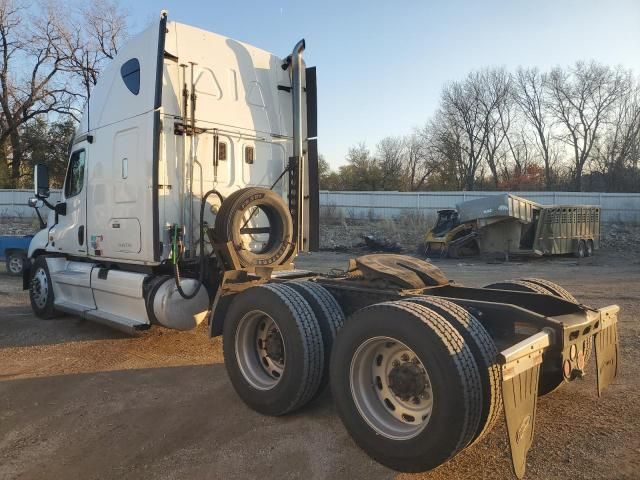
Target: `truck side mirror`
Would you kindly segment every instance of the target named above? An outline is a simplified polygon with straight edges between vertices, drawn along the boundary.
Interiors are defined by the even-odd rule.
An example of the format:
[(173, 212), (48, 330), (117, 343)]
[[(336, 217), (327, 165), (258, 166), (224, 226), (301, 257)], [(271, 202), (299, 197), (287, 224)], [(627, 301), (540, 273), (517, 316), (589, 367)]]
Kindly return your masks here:
[(49, 178), (48, 169), (47, 165), (43, 164), (36, 164), (34, 167), (34, 190), (36, 197), (41, 198), (48, 198), (50, 194), (49, 183)]
[(27, 203), (29, 207), (34, 208), (40, 208), (42, 205), (42, 200), (41, 200), (37, 197), (30, 197)]

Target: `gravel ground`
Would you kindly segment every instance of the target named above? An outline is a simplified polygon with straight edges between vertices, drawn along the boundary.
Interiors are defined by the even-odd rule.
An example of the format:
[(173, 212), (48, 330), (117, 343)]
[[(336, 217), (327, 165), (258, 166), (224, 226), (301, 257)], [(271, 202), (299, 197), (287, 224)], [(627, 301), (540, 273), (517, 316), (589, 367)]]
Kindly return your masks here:
[[(179, 333), (155, 327), (136, 339), (70, 316), (43, 322), (32, 315), (19, 280), (0, 272), (0, 479), (152, 479), (251, 478), (272, 479), (295, 478), (324, 479), (332, 478), (467, 479), (510, 478), (505, 431), (502, 422), (484, 439), (435, 471), (417, 475), (399, 475), (377, 464), (356, 447), (338, 419), (328, 392), (298, 413), (280, 418), (264, 417), (246, 408), (233, 391), (223, 367), (220, 339), (209, 339), (205, 328)], [(496, 280), (524, 276), (544, 277), (564, 285), (585, 303), (598, 307), (613, 303), (620, 304), (621, 374), (600, 400), (597, 396), (593, 370), (584, 381), (575, 381), (538, 402), (535, 443), (529, 455), (527, 479), (635, 479), (640, 477), (640, 323), (640, 260), (609, 251), (599, 251), (598, 256), (578, 262), (567, 257), (506, 264), (472, 261), (434, 260), (451, 279), (477, 287)], [(347, 255), (321, 251), (301, 258), (298, 267), (323, 271), (346, 267)]]

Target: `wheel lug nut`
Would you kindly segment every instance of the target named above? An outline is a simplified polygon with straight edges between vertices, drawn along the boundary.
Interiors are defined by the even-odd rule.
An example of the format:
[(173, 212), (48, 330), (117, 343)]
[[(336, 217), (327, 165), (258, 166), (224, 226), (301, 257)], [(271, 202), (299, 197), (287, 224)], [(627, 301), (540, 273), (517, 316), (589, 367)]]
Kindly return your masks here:
[(409, 361), (409, 355), (405, 353), (406, 354), (402, 354), (401, 359), (405, 362)]
[(400, 364), (401, 363), (397, 360), (394, 360), (392, 363), (392, 364), (394, 367), (398, 367)]

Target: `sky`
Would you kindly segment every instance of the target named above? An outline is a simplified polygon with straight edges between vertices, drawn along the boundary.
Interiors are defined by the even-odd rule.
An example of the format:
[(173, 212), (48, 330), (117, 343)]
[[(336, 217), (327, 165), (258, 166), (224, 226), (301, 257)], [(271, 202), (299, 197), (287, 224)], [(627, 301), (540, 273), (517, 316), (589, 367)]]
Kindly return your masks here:
[(469, 71), (487, 66), (503, 66), (512, 71), (518, 66), (537, 66), (542, 69), (570, 65), (579, 60), (594, 60), (611, 65), (622, 65), (640, 75), (640, 0), (521, 0), (371, 1), (276, 2), (265, 0), (223, 1), (211, 0), (140, 0), (124, 4), (130, 13), (133, 32), (141, 30), (157, 18), (161, 9), (169, 10), (169, 19), (189, 24), (255, 45), (282, 57), (287, 56), (300, 37), (306, 40), (305, 60), (308, 66), (316, 65), (318, 81), (318, 148), (334, 169), (343, 164), (349, 147), (364, 141), (372, 151), (380, 139), (389, 135), (404, 135), (425, 124), (437, 108), (441, 89), (448, 82), (464, 78)]

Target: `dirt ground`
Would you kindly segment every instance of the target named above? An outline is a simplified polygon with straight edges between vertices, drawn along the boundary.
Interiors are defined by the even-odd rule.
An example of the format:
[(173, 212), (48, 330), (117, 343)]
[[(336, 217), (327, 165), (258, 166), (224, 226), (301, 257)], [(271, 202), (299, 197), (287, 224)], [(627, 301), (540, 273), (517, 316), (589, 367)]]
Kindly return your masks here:
[[(419, 475), (398, 475), (368, 458), (352, 441), (336, 415), (328, 391), (300, 412), (281, 418), (264, 417), (250, 410), (237, 398), (223, 369), (221, 339), (208, 339), (206, 327), (183, 333), (155, 328), (134, 339), (102, 326), (67, 316), (46, 322), (33, 317), (19, 279), (7, 276), (3, 269), (0, 273), (0, 479), (162, 479), (247, 478), (276, 479), (293, 478), (322, 479), (326, 478), (479, 479), (511, 478), (504, 427), (500, 424), (481, 443), (469, 448), (437, 470)], [(598, 307), (613, 303), (620, 304), (621, 374), (600, 400), (597, 396), (593, 367), (585, 380), (569, 384), (538, 402), (535, 443), (529, 455), (527, 479), (640, 478), (640, 261), (634, 255), (600, 251), (596, 257), (578, 262), (567, 257), (504, 264), (475, 261), (434, 260), (456, 282), (478, 287), (499, 279), (529, 276), (543, 277), (561, 283), (585, 303)], [(345, 267), (348, 255), (325, 252), (308, 255), (299, 261), (299, 267), (321, 271)]]

